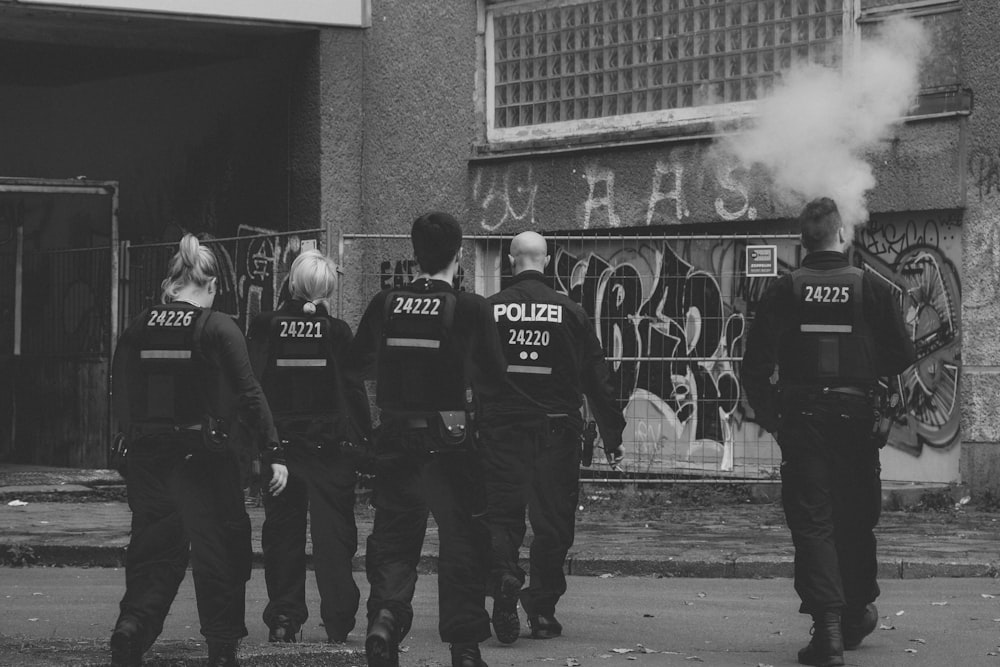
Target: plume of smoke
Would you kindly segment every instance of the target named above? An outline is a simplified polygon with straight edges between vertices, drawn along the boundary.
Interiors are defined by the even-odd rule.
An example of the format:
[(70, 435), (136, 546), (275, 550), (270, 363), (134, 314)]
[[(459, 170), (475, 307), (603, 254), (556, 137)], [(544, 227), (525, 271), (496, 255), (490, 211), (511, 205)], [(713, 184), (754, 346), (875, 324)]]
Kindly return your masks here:
[(759, 118), (753, 127), (721, 140), (720, 151), (735, 158), (746, 168), (758, 165), (767, 170), (774, 184), (776, 200), (789, 207), (798, 207), (815, 197), (828, 196), (837, 201), (847, 232), (868, 220), (866, 193), (877, 184), (872, 168), (865, 160), (866, 151), (889, 135), (891, 129), (913, 105), (919, 90), (919, 67), (930, 48), (923, 28), (917, 20), (895, 17), (886, 21), (875, 38), (863, 41), (858, 58), (844, 58), (841, 70), (814, 64), (798, 64), (786, 71), (770, 96), (760, 101)]

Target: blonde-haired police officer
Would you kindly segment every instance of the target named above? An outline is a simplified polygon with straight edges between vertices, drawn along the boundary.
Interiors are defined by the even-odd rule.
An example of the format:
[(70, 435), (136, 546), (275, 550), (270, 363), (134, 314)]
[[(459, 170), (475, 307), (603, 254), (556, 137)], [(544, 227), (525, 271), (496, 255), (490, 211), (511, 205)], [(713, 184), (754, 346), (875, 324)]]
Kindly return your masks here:
[(245, 624), (245, 589), (251, 567), (251, 526), (245, 509), (238, 455), (228, 440), (229, 427), (237, 418), (252, 429), (250, 437), (269, 452), (274, 478), (281, 481), (288, 474), (282, 462), (270, 410), (251, 368), (244, 337), (231, 317), (212, 310), (220, 275), (216, 257), (191, 234), (184, 235), (163, 284), (163, 304), (146, 309), (124, 331), (116, 348), (113, 365), (113, 409), (128, 439), (126, 484), (132, 516), (131, 535), (126, 557), (126, 589), (111, 639), (112, 663), (115, 667), (138, 665), (159, 634), (190, 560), (194, 580), (201, 631), (208, 643), (209, 666), (237, 666), (236, 643), (248, 633)]
[(264, 389), (284, 448), (289, 473), (287, 485), (276, 485), (264, 496), (265, 518), (262, 535), (268, 603), (263, 613), (271, 642), (294, 642), (308, 616), (305, 598), (306, 568), (306, 527), (308, 511), (313, 549), (313, 567), (320, 596), (320, 616), (329, 642), (344, 643), (353, 627), (361, 595), (353, 577), (352, 560), (358, 547), (354, 507), (357, 468), (371, 429), (368, 402), (363, 385), (350, 379), (343, 373), (353, 335), (348, 324), (330, 315), (326, 305), (336, 286), (336, 268), (332, 260), (315, 249), (301, 253), (292, 263), (288, 278), (290, 297), (275, 311), (256, 316), (248, 331), (248, 344), (254, 370)]

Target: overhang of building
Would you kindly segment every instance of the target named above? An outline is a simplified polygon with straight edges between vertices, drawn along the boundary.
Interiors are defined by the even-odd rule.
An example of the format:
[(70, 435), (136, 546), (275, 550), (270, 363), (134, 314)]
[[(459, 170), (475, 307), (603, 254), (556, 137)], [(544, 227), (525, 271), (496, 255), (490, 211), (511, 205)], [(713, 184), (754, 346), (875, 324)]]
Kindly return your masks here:
[(315, 29), (304, 25), (201, 19), (174, 16), (32, 6), (5, 3), (0, 0), (0, 85), (41, 86), (62, 86), (97, 80), (206, 65), (258, 55), (263, 46), (295, 38)]

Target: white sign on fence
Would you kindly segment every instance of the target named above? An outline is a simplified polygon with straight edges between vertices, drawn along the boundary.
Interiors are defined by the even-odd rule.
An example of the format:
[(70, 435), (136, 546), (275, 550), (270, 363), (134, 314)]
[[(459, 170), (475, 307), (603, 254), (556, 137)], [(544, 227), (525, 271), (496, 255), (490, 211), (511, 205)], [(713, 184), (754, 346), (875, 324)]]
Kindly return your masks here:
[(777, 276), (777, 247), (774, 245), (748, 245), (746, 248), (746, 273), (748, 277), (772, 277)]

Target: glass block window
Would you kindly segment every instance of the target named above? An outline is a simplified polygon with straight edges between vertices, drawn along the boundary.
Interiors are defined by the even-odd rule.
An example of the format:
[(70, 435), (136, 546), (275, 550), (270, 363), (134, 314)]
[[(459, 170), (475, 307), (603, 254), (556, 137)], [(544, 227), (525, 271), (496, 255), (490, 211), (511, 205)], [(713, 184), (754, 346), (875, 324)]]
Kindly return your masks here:
[(749, 102), (767, 94), (778, 73), (801, 59), (835, 66), (839, 61), (843, 39), (845, 8), (852, 0), (621, 0), (551, 1), (499, 3), (489, 7), (487, 27), (487, 74), (490, 130), (510, 133), (538, 126), (653, 113), (666, 122), (694, 117), (690, 110), (701, 110), (701, 117), (712, 115), (710, 107)]

